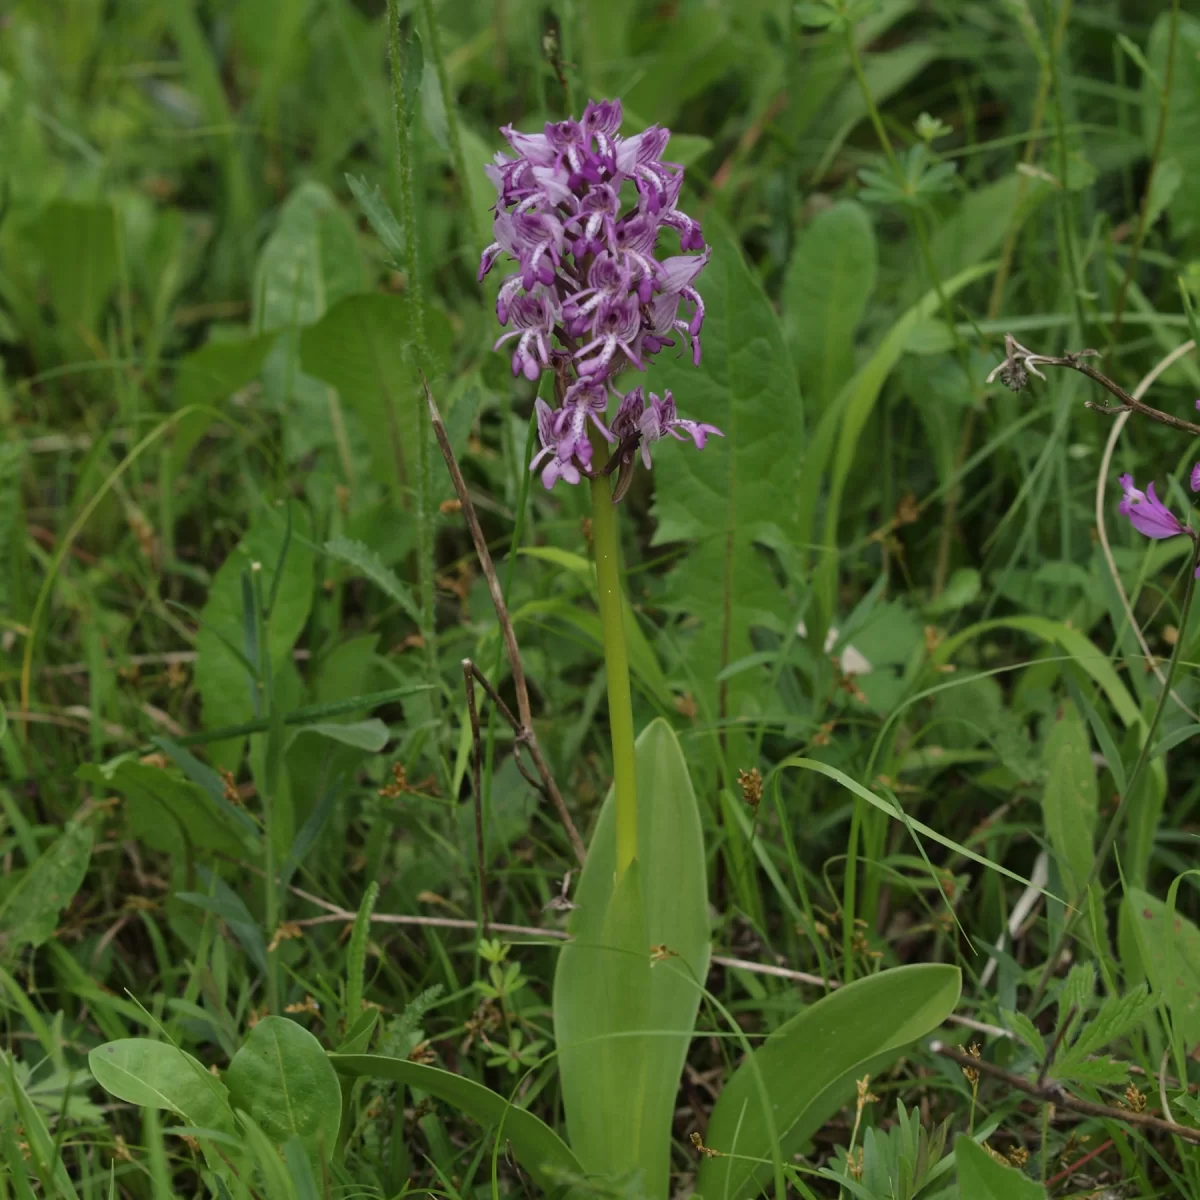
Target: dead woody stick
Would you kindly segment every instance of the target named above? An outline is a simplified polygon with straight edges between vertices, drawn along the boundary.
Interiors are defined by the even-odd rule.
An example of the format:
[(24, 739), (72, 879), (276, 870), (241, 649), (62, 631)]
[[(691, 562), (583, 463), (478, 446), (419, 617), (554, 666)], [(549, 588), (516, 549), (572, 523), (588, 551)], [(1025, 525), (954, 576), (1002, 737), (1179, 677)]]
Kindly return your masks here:
[[(584, 846), (542, 752), (533, 726), (527, 686), (515, 633), (490, 553), (460, 469), (451, 447), (438, 408), (423, 377), (424, 389), (434, 433), (454, 485), (498, 619), (510, 667), (518, 708), (515, 720), (507, 706), (499, 705), (502, 713), (513, 729), (516, 743), (515, 754), (520, 767), (520, 751), (523, 747), (532, 759), (541, 788), (550, 799), (570, 840), (578, 862), (582, 865), (585, 858)], [(480, 682), (494, 702), (499, 700), (498, 694), (472, 664), (471, 674)]]

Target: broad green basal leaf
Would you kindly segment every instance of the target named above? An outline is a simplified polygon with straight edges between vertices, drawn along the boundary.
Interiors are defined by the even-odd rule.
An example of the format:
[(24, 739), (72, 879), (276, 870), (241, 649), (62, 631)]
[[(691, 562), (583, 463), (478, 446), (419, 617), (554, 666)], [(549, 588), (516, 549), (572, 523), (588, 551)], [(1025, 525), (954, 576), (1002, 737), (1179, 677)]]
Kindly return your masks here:
[(554, 1017), (565, 1110), (572, 1146), (586, 1170), (608, 1176), (640, 1167), (647, 1196), (666, 1197), (668, 1189), (671, 1125), (682, 1068), (692, 1033), (710, 952), (704, 849), (699, 815), (684, 756), (670, 725), (656, 719), (637, 740), (637, 787), (639, 799), (638, 859), (615, 890), (615, 806), (611, 791), (602, 809), (574, 898), (577, 906), (570, 929), (576, 939), (561, 951), (554, 984)]
[(254, 325), (257, 333), (308, 325), (320, 318), (330, 306), (343, 297), (362, 290), (368, 283), (353, 223), (326, 187), (311, 181), (300, 184), (282, 205), (275, 228), (260, 252), (254, 280)]
[(145, 845), (168, 854), (183, 856), (198, 850), (209, 850), (240, 858), (257, 837), (257, 828), (245, 812), (232, 806), (223, 796), (216, 797), (170, 768), (162, 768), (124, 758), (116, 762), (99, 765), (87, 764), (78, 770), (77, 777), (123, 794), (126, 801), (124, 808), (131, 833)]
[[(854, 1074), (935, 1030), (954, 1009), (960, 993), (961, 979), (958, 969), (949, 965), (925, 964), (901, 967), (857, 981), (817, 1002), (781, 1026), (736, 1070), (713, 1109), (705, 1140), (709, 1146), (726, 1154), (742, 1156), (704, 1159), (697, 1180), (697, 1190), (706, 1197), (740, 1198), (755, 1195), (771, 1176), (773, 1155), (786, 1161), (852, 1093)], [(764, 1091), (770, 1102), (770, 1120), (764, 1113), (759, 1095)], [(779, 1142), (773, 1147), (769, 1131), (772, 1127)]]

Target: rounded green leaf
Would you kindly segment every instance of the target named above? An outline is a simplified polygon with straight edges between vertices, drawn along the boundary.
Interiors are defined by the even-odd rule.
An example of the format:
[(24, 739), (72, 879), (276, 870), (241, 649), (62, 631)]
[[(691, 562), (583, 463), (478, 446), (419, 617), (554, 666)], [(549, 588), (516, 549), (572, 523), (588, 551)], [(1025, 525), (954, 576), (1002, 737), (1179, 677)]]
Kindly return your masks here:
[(89, 1055), (89, 1067), (97, 1083), (113, 1096), (132, 1104), (172, 1112), (199, 1129), (232, 1130), (233, 1120), (225, 1086), (213, 1076), (193, 1057), (170, 1043), (138, 1038), (112, 1041), (93, 1050)]
[(330, 1154), (334, 1147), (340, 1119), (341, 1089), (337, 1074), (317, 1039), (296, 1022), (275, 1015), (261, 1019), (232, 1061), (225, 1077), (232, 1105), (247, 1112), (271, 1139), (280, 1145), (297, 1136), (313, 1156)]

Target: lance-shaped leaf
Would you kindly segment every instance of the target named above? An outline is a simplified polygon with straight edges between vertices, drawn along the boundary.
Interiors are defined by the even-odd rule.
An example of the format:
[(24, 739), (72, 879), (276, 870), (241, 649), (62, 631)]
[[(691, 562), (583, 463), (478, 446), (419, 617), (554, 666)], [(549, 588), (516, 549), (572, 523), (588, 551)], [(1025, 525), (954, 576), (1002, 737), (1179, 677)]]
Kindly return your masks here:
[(961, 979), (958, 969), (949, 965), (925, 964), (895, 968), (857, 981), (817, 1002), (779, 1027), (736, 1071), (713, 1108), (705, 1140), (711, 1147), (729, 1156), (704, 1159), (697, 1180), (697, 1191), (707, 1197), (752, 1197), (772, 1174), (772, 1161), (785, 1161), (853, 1094), (855, 1077), (877, 1070), (906, 1046), (936, 1029), (954, 1009), (960, 993)]
[(638, 859), (615, 887), (615, 804), (611, 790), (600, 815), (574, 898), (577, 905), (571, 927), (575, 940), (561, 951), (554, 984), (554, 1019), (565, 1113), (572, 1146), (585, 1169), (608, 1177), (640, 1167), (648, 1197), (668, 1195), (671, 1129), (680, 1078), (708, 966), (709, 938), (704, 849), (698, 809), (682, 750), (667, 722), (656, 719), (637, 740)]

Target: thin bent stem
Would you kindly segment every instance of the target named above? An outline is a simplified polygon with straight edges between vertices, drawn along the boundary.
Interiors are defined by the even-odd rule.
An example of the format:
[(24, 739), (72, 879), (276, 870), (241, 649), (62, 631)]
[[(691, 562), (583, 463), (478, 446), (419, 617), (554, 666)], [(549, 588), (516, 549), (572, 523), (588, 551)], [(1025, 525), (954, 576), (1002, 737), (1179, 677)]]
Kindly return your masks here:
[(1166, 708), (1185, 639), (1182, 632), (1186, 630), (1195, 591), (1196, 571), (1200, 564), (1200, 540), (1195, 540), (1188, 572), (1184, 598), (1178, 626), (1181, 632), (1174, 646), (1152, 717), (1146, 731), (1139, 755), (1117, 808), (1110, 821), (1087, 878), (1072, 902), (1059, 939), (1047, 961), (1032, 998), (1031, 1008), (1035, 1009), (1044, 994), (1058, 962), (1083, 912), (1082, 904), (1093, 883), (1097, 880), (1122, 826), (1131, 798), (1136, 792), (1142, 776), (1149, 762), (1155, 735)]
[(620, 577), (620, 565), (616, 510), (612, 500), (609, 476), (597, 475), (591, 481), (593, 511), (592, 533), (605, 659), (616, 807), (616, 874), (619, 879), (637, 856), (638, 837), (637, 828), (636, 765), (631, 694)]

